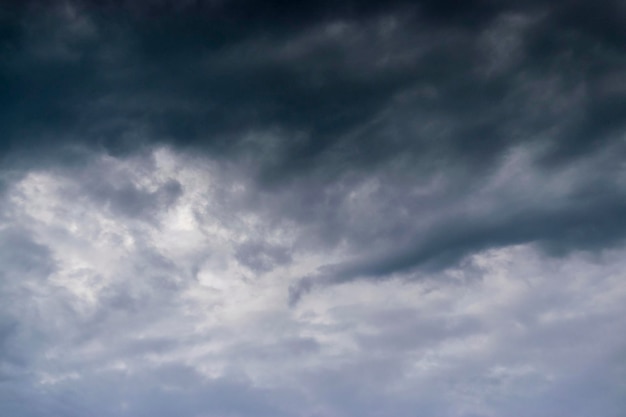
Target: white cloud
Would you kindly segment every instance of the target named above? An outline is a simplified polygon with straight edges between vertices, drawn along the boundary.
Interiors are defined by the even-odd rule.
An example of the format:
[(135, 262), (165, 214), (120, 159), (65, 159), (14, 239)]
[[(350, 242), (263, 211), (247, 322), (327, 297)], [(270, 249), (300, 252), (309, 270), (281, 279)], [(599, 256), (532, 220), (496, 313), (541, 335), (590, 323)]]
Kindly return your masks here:
[[(288, 288), (294, 281), (328, 262), (324, 253), (295, 243), (307, 229), (269, 229), (268, 206), (249, 204), (251, 182), (242, 174), (211, 160), (162, 148), (128, 158), (94, 157), (91, 166), (31, 172), (9, 188), (4, 207), (7, 217), (1, 233), (6, 245), (17, 244), (16, 231), (32, 253), (25, 258), (6, 258), (2, 264), (3, 299), (10, 300), (1, 310), (15, 325), (7, 325), (5, 356), (17, 355), (18, 343), (30, 346), (14, 362), (3, 360), (2, 376), (19, 380), (16, 390), (44, 392), (41, 404), (21, 405), (35, 416), (44, 405), (55, 414), (85, 412), (91, 415), (263, 415), (318, 416), (383, 415), (410, 416), (418, 409), (436, 416), (561, 415), (608, 415), (619, 407), (626, 369), (623, 365), (626, 303), (624, 249), (614, 249), (592, 255), (575, 251), (561, 258), (548, 258), (531, 245), (503, 247), (470, 255), (460, 264), (414, 282), (399, 274), (393, 280), (353, 282), (315, 289), (291, 309), (287, 304)], [(259, 272), (237, 261), (237, 247), (250, 240), (290, 247), (292, 259)], [(147, 215), (130, 216), (116, 196), (121, 187), (148, 205), (137, 204)], [(169, 200), (150, 197), (175, 181), (182, 191)], [(366, 182), (348, 198), (348, 205), (372, 192)], [(560, 402), (566, 390), (581, 391), (580, 401)], [(513, 172), (520, 159), (514, 156), (504, 166)], [(602, 398), (608, 386), (617, 394)], [(495, 176), (493, 186), (499, 189), (502, 178)], [(336, 257), (348, 256), (340, 245)]]

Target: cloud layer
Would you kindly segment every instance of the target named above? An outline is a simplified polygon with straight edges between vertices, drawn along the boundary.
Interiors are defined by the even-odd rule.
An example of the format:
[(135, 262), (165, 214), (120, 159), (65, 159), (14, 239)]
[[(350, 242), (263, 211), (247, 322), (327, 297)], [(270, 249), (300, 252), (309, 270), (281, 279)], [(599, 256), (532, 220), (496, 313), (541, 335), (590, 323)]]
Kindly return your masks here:
[(74, 1), (51, 5), (33, 1), (1, 5), (0, 11), (0, 151), (0, 403), (11, 416), (300, 416), (304, 417), (393, 416), (619, 416), (626, 407), (626, 306), (625, 266), (626, 210), (626, 54), (626, 8), (610, 0), (594, 7), (576, 1), (548, 2), (349, 2), (104, 2)]

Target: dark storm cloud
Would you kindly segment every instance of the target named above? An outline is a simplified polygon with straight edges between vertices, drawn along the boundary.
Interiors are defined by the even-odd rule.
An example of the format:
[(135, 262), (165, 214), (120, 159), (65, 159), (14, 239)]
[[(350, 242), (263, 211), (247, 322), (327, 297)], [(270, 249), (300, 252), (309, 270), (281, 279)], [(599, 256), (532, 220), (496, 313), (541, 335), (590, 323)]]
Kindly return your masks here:
[[(0, 77), (6, 88), (0, 103), (4, 155), (42, 153), (78, 145), (122, 156), (158, 142), (219, 159), (250, 163), (256, 191), (272, 196), (262, 200), (270, 218), (285, 217), (307, 227), (310, 240), (332, 245), (347, 241), (352, 248), (362, 248), (365, 241), (379, 244), (366, 258), (325, 268), (322, 275), (332, 282), (362, 277), (382, 277), (421, 266), (444, 267), (479, 249), (533, 241), (558, 254), (573, 249), (601, 248), (623, 240), (623, 183), (611, 184), (611, 171), (620, 173), (626, 112), (624, 82), (626, 36), (623, 4), (608, 1), (592, 7), (582, 2), (390, 2), (264, 2), (242, 1), (208, 2), (83, 2), (51, 7), (37, 2), (3, 7)], [(528, 169), (541, 171), (548, 179), (553, 172), (609, 148), (617, 155), (603, 165), (594, 185), (581, 184), (560, 200), (521, 208), (503, 198), (481, 214), (459, 212), (427, 223), (417, 218), (447, 207), (469, 203), (472, 191), (486, 181), (513, 148), (538, 145), (546, 149)], [(158, 192), (139, 191), (132, 184), (95, 188), (93, 195), (124, 216), (144, 216), (154, 207), (174, 200), (181, 191), (175, 184)], [(347, 206), (347, 194), (365, 178), (378, 176), (384, 189), (364, 224), (353, 224), (354, 209)], [(244, 245), (238, 251), (239, 261), (260, 272), (289, 259), (290, 254), (263, 248)], [(432, 177), (445, 172), (451, 185), (435, 197), (404, 197), (412, 180)]]
[[(204, 2), (178, 8), (167, 2), (116, 4), (108, 7), (79, 3), (64, 9), (33, 6), (24, 13), (5, 13), (10, 20), (4, 35), (2, 74), (8, 88), (3, 100), (5, 148), (18, 148), (21, 141), (43, 141), (43, 134), (98, 143), (115, 153), (135, 147), (134, 127), (144, 125), (155, 140), (173, 140), (175, 144), (207, 146), (213, 150), (231, 149), (240, 136), (251, 129), (281, 128), (291, 136), (301, 132), (303, 140), (285, 143), (268, 175), (279, 179), (295, 170), (305, 169), (339, 146), (361, 154), (351, 165), (383, 159), (408, 146), (416, 158), (423, 153), (416, 132), (408, 132), (394, 148), (383, 136), (365, 128), (396, 95), (418, 87), (430, 87), (437, 92), (437, 101), (417, 99), (410, 113), (444, 114), (462, 125), (444, 148), (485, 157), (507, 145), (508, 133), (500, 131), (507, 121), (518, 116), (496, 111), (522, 75), (539, 76), (558, 71), (572, 86), (618, 67), (620, 32), (611, 19), (606, 27), (596, 23), (597, 15), (620, 15), (619, 4), (604, 3), (599, 13), (576, 12), (581, 6), (519, 6), (484, 2), (426, 2), (413, 7), (392, 3), (384, 7), (371, 2), (340, 6), (307, 2), (271, 5), (255, 2), (225, 2), (214, 5)], [(515, 12), (547, 14), (520, 47), (524, 58), (509, 73), (486, 79), (475, 73), (481, 57), (475, 42), (498, 17)], [(584, 119), (571, 131), (590, 129), (598, 141), (606, 135), (595, 130), (619, 128), (622, 112), (609, 102), (617, 100), (591, 94)], [(568, 139), (568, 149), (591, 141), (581, 132), (581, 137)], [(563, 116), (556, 121), (536, 120), (535, 124), (564, 124)], [(397, 18), (396, 28), (388, 18)]]
[(5, 414), (18, 416), (297, 416), (301, 417), (390, 416), (488, 416), (617, 415), (624, 407), (624, 240), (626, 236), (626, 8), (618, 1), (388, 1), (70, 1), (26, 1), (0, 4), (0, 403)]

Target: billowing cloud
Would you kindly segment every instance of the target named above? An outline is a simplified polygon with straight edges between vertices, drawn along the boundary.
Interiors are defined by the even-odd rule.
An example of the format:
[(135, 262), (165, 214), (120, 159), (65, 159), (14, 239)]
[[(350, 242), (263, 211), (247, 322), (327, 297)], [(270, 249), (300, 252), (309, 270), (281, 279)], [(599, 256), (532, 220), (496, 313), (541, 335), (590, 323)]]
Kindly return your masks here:
[(581, 2), (358, 2), (109, 2), (71, 1), (53, 5), (32, 1), (5, 3), (0, 14), (0, 156), (0, 403), (11, 416), (299, 416), (303, 417), (394, 416), (617, 416), (626, 408), (624, 244), (626, 235), (626, 171), (624, 50), (626, 9), (617, 1), (591, 7)]

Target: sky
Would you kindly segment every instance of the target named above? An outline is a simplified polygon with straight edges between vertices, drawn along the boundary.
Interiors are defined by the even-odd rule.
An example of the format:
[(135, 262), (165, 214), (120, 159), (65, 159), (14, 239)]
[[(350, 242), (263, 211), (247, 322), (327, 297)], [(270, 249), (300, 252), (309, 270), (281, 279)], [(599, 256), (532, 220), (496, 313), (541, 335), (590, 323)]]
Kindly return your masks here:
[(626, 6), (623, 1), (457, 0), (393, 1), (174, 0), (28, 0), (0, 2), (0, 415), (18, 417), (626, 417)]

